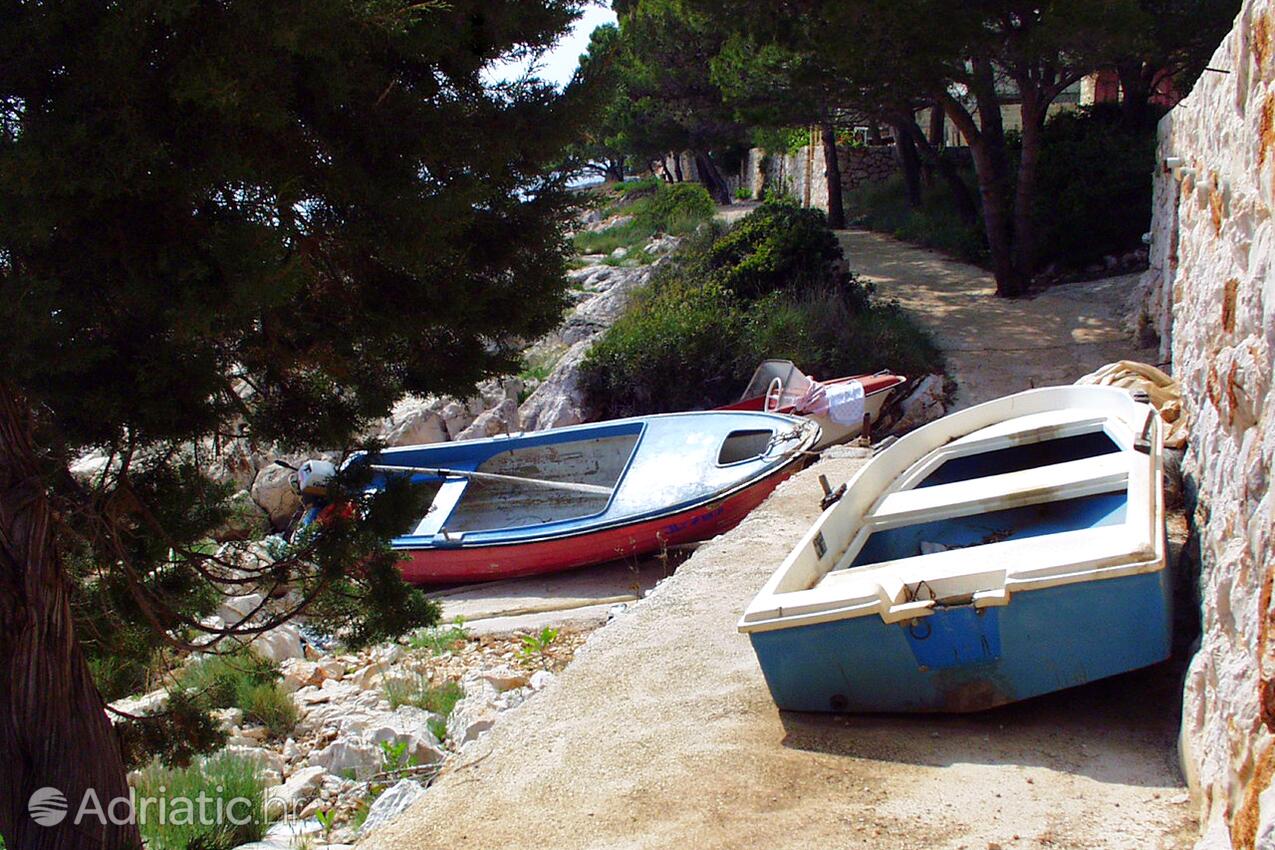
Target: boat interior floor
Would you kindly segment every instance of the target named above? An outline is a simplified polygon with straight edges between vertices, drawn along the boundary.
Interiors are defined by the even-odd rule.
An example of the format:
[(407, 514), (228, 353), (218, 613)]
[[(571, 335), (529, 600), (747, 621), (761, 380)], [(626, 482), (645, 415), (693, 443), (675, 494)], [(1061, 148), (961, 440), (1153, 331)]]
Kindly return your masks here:
[[(609, 494), (552, 489), (512, 482), (475, 480), (464, 483), (464, 491), (444, 525), (451, 532), (471, 532), (546, 524), (595, 515), (605, 510), (611, 499)], [(592, 485), (615, 489), (626, 469), (639, 439), (639, 434), (626, 434), (548, 445), (512, 449), (492, 456), (477, 467), (476, 471), (551, 481)]]

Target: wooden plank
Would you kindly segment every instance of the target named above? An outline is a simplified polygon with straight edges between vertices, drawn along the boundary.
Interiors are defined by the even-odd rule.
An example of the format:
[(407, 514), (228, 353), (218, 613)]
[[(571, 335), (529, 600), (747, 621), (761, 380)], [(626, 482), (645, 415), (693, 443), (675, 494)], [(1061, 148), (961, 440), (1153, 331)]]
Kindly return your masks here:
[(865, 518), (865, 524), (874, 531), (913, 524), (922, 521), (936, 521), (1025, 505), (1099, 494), (1122, 488), (1128, 480), (1130, 454), (1122, 452), (963, 481), (917, 489), (894, 492), (883, 498), (876, 510)]

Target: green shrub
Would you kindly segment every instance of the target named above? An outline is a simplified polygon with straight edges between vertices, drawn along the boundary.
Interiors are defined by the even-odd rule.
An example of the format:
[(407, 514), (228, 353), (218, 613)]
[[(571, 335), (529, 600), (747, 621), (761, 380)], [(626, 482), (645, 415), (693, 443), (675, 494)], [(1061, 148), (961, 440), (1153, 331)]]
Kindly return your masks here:
[(653, 175), (634, 180), (628, 180), (614, 184), (612, 188), (614, 192), (622, 197), (632, 197), (655, 192), (665, 182)]
[(714, 282), (700, 287), (668, 283), (639, 300), (589, 349), (581, 369), (581, 389), (592, 417), (607, 418), (710, 407), (738, 390), (752, 368), (740, 360), (746, 330), (737, 297)]
[(414, 706), (439, 715), (446, 718), (464, 694), (463, 690), (457, 682), (451, 681), (435, 686), (422, 673), (406, 678), (395, 678), (388, 681), (384, 688), (385, 695), (393, 710), (403, 705)]
[[(692, 232), (715, 215), (716, 206), (707, 191), (700, 184), (686, 183), (668, 184), (655, 180), (653, 189), (649, 192), (642, 188), (643, 195), (625, 207), (622, 212), (632, 217), (630, 221), (598, 231), (583, 231), (574, 236), (574, 249), (581, 254), (608, 254), (620, 247), (632, 250), (646, 243), (657, 233), (680, 235)], [(627, 189), (629, 195), (639, 192), (639, 189)], [(627, 187), (637, 183), (618, 184)]]
[(282, 737), (293, 728), (299, 716), (291, 697), (278, 686), (278, 667), (246, 648), (229, 654), (209, 656), (191, 664), (178, 675), (178, 686), (194, 693), (199, 701), (214, 709), (237, 707), (243, 710), (246, 718), (265, 726), (272, 735)]
[(661, 184), (652, 195), (637, 202), (630, 207), (635, 222), (650, 228), (654, 232), (672, 233), (676, 234), (693, 230), (699, 223), (709, 220), (716, 212), (716, 204), (705, 188), (700, 183), (685, 183)]
[(298, 709), (291, 696), (287, 693), (275, 682), (256, 684), (238, 696), (238, 705), (244, 712), (246, 719), (263, 725), (273, 737), (284, 738), (295, 726), (299, 718)]
[(941, 356), (927, 334), (909, 320), (895, 302), (877, 302), (858, 309), (836, 292), (798, 294), (776, 293), (756, 303), (749, 312), (747, 350), (752, 366), (766, 358), (788, 359), (799, 365), (806, 373), (822, 379), (874, 372), (884, 368), (910, 376), (926, 374), (940, 369)]
[(744, 186), (740, 186), (734, 191), (733, 195), (736, 200), (750, 200), (752, 197), (752, 192), (750, 188)]
[[(903, 177), (897, 174), (887, 179), (866, 184), (846, 194), (845, 203), (848, 218), (858, 225), (872, 230), (891, 234), (903, 240), (935, 249), (967, 262), (981, 264), (987, 261), (988, 251), (981, 223), (967, 225), (961, 220), (946, 184), (936, 181), (935, 185), (923, 187), (921, 207), (914, 209), (908, 206)], [(976, 198), (975, 179), (971, 169), (964, 169), (962, 176)]]
[(1042, 142), (1034, 216), (1037, 226), (1035, 250), (1038, 268), (1055, 262), (1065, 268), (1080, 268), (1102, 260), (1105, 255), (1118, 255), (1140, 247), (1140, 238), (1150, 225), (1156, 140), (1154, 127), (1132, 128), (1125, 123), (1118, 108), (1097, 107), (1074, 112), (1062, 112), (1049, 119)]
[(786, 357), (822, 379), (889, 368), (913, 376), (937, 370), (942, 362), (936, 349), (893, 303), (873, 303), (869, 289), (843, 270), (842, 251), (821, 215), (810, 216), (786, 203), (768, 202), (725, 233), (707, 229), (687, 239), (670, 264), (661, 268), (616, 322), (587, 353), (581, 369), (581, 387), (590, 417), (605, 418), (714, 407), (735, 400), (759, 361), (772, 357)]
[(846, 288), (849, 278), (845, 272), (841, 247), (835, 235), (828, 227), (826, 215), (818, 209), (804, 209), (792, 200), (768, 199), (765, 203), (738, 221), (734, 227), (714, 242), (707, 256), (707, 267), (721, 284), (742, 298), (754, 299), (776, 291), (817, 291)]
[(212, 708), (226, 708), (239, 706), (241, 696), (257, 685), (271, 683), (277, 679), (279, 672), (276, 665), (246, 647), (225, 654), (209, 655), (192, 662), (178, 674), (178, 684), (181, 688), (194, 691)]
[[(265, 784), (256, 763), (224, 752), (207, 758), (188, 768), (171, 769), (153, 765), (141, 770), (134, 781), (139, 827), (148, 850), (229, 850), (263, 838), (266, 828), (264, 805)], [(198, 802), (202, 793), (206, 812), (215, 823), (204, 823)], [(188, 804), (193, 817), (187, 818), (178, 813)], [(164, 802), (165, 815), (161, 823), (159, 800)], [(247, 823), (233, 824), (228, 816)], [(217, 811), (227, 816), (212, 818)]]

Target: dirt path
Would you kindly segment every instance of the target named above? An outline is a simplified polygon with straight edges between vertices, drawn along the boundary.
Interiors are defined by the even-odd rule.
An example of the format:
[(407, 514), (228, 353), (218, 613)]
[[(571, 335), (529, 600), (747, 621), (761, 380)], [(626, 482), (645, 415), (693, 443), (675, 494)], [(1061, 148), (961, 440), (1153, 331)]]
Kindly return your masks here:
[[(856, 848), (966, 850), (1041, 848), (1179, 849), (1191, 846), (1195, 826), (1174, 762), (1180, 671), (1170, 664), (974, 716), (916, 717), (781, 715), (771, 702), (747, 640), (733, 629), (742, 608), (818, 513), (818, 473), (843, 481), (865, 461), (853, 451), (835, 450), (784, 485), (736, 530), (704, 546), (650, 597), (595, 633), (554, 685), (502, 718), (495, 728), (464, 751), (412, 811), (364, 841), (360, 848), (598, 848)], [(1106, 336), (1089, 346), (1088, 334), (1109, 334), (1114, 326), (1092, 309), (1093, 297), (1078, 298), (1072, 313), (1085, 327), (1067, 331), (1058, 293), (1033, 301), (975, 304), (960, 292), (960, 267), (875, 237), (847, 234), (853, 262), (934, 327), (941, 344), (967, 342), (950, 355), (966, 402), (1028, 385), (1022, 375), (1066, 380), (1108, 359), (1133, 353)], [(989, 357), (980, 340), (1000, 330), (984, 312), (1017, 327), (1042, 315), (1053, 319), (1044, 333), (1013, 336), (1026, 342), (1011, 368)]]
[(1136, 274), (1058, 286), (1032, 297), (1011, 300), (994, 298), (994, 282), (986, 271), (901, 242), (884, 235), (863, 231), (843, 231), (838, 234), (851, 269), (877, 285), (879, 295), (898, 300), (932, 335), (946, 356), (949, 373), (958, 385), (956, 404), (963, 407), (1034, 386), (1068, 383), (1102, 365), (1120, 359), (1156, 360), (1155, 349), (1136, 350), (1119, 321)]

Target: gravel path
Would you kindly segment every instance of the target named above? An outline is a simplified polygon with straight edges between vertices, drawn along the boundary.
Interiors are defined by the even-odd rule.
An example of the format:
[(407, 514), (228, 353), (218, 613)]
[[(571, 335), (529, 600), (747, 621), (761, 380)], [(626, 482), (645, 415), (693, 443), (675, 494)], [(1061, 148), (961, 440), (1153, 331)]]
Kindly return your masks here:
[[(977, 715), (920, 717), (781, 715), (772, 705), (748, 642), (733, 627), (744, 605), (818, 513), (818, 473), (843, 481), (864, 461), (852, 450), (836, 450), (785, 484), (734, 531), (705, 545), (647, 599), (593, 635), (553, 686), (503, 717), (493, 730), (464, 751), (413, 810), (360, 844), (360, 848), (555, 848), (868, 848), (996, 850), (1014, 848), (1187, 848), (1196, 828), (1174, 763), (1181, 671), (1173, 663)], [(1138, 355), (1115, 337), (1112, 317), (1095, 308), (1092, 294), (1074, 298), (1058, 291), (1029, 302), (965, 298), (959, 281), (980, 286), (977, 271), (869, 234), (847, 233), (852, 267), (865, 271), (933, 328), (949, 355), (965, 403), (1051, 380), (1068, 380), (1112, 358)], [(1002, 331), (1028, 327), (1043, 316), (1050, 319), (1043, 331)], [(1023, 341), (1006, 361), (987, 355)]]
[(1069, 383), (1102, 365), (1123, 358), (1155, 363), (1156, 349), (1136, 349), (1120, 324), (1126, 298), (1137, 279), (1137, 274), (1055, 286), (1042, 293), (1019, 299), (996, 299), (994, 281), (986, 271), (876, 233), (852, 230), (838, 232), (850, 269), (876, 284), (879, 296), (896, 299), (931, 334), (946, 356), (949, 373), (958, 385), (956, 405), (967, 406), (1032, 387)]

